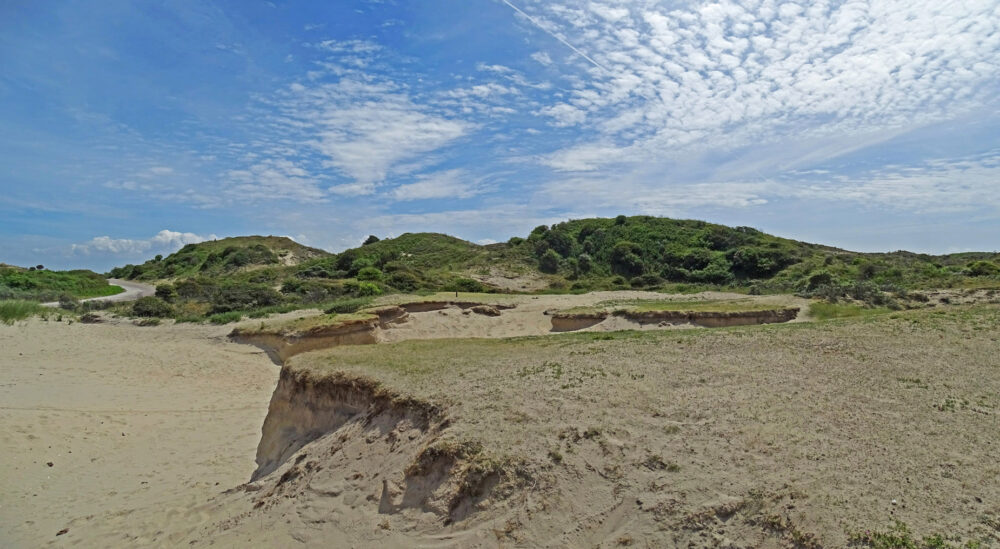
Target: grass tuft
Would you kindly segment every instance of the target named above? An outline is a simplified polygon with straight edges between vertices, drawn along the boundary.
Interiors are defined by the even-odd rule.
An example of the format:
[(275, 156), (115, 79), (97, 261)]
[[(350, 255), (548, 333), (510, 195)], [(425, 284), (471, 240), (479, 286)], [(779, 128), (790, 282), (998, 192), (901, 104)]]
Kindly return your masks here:
[(49, 310), (36, 302), (23, 300), (2, 300), (0, 303), (0, 320), (3, 324), (10, 325), (17, 321), (26, 319), (35, 315), (46, 315)]

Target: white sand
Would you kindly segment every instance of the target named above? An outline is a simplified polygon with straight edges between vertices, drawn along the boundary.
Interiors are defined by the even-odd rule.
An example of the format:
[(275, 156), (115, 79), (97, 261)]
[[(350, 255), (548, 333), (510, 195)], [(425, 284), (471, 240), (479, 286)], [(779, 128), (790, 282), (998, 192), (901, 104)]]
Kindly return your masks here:
[(74, 531), (56, 536), (75, 517), (118, 512), (160, 502), (203, 501), (225, 489), (246, 482), (254, 468), (253, 457), (278, 371), (264, 354), (251, 347), (228, 343), (224, 337), (230, 328), (186, 325), (142, 328), (126, 323), (92, 325), (34, 321), (0, 327), (0, 447), (0, 547), (34, 547), (50, 542), (73, 544)]

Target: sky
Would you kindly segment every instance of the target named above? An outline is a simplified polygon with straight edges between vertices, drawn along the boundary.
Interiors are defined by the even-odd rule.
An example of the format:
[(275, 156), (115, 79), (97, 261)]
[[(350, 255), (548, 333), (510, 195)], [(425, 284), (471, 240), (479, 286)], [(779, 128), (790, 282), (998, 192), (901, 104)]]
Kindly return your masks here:
[(250, 234), (277, 234), (332, 251), (357, 246), (369, 234), (390, 238), (406, 232), (438, 231), (483, 244), (525, 235), (535, 226), (576, 218), (625, 214), (701, 219), (859, 251), (907, 250), (930, 253), (1000, 250), (1000, 2), (994, 0), (698, 1), (448, 0), (228, 1), (10, 1), (0, 3), (0, 263), (105, 270), (207, 239)]

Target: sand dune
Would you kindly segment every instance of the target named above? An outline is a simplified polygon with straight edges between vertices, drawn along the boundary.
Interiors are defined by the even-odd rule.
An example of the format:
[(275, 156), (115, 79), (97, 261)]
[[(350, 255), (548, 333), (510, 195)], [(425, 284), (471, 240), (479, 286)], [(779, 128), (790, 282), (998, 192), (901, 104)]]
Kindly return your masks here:
[[(247, 480), (254, 468), (253, 457), (268, 402), (277, 378), (277, 368), (258, 350), (225, 341), (226, 328), (187, 325), (140, 328), (125, 322), (93, 325), (35, 321), (0, 327), (0, 446), (4, 447), (0, 475), (0, 545), (8, 547), (35, 547), (48, 542), (73, 543), (87, 524), (70, 525), (73, 518), (124, 511), (171, 500), (180, 509)], [(71, 532), (57, 537), (57, 533), (68, 526)]]

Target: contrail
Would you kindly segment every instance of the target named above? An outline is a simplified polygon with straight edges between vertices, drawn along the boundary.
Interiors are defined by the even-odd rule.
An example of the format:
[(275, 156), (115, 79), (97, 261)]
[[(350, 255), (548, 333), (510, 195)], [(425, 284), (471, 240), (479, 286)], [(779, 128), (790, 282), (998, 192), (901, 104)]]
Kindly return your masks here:
[(505, 4), (526, 18), (539, 29), (548, 34), (597, 67), (607, 72), (611, 72), (605, 67), (562, 38), (546, 29), (540, 24), (535, 19), (513, 4), (508, 0), (500, 0)]

